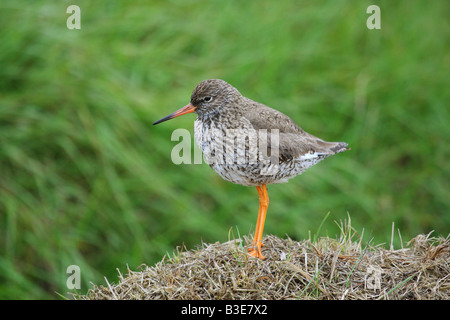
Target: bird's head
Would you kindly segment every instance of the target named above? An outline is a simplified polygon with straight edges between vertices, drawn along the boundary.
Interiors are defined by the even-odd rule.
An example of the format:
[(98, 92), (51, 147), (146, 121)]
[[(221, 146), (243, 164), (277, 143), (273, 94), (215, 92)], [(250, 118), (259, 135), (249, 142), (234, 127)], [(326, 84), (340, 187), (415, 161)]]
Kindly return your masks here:
[(240, 97), (240, 93), (233, 86), (222, 80), (218, 79), (208, 79), (210, 80), (205, 80), (199, 83), (194, 90), (191, 96), (190, 103), (182, 108), (155, 122), (154, 125), (174, 118), (185, 114), (194, 112), (201, 116), (210, 116), (217, 113), (236, 97)]

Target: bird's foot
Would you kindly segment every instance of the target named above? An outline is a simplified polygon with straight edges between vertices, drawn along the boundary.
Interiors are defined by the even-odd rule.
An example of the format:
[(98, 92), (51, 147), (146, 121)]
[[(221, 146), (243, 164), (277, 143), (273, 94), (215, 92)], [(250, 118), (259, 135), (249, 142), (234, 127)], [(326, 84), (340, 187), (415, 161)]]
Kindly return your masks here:
[(249, 255), (262, 260), (263, 260), (267, 259), (262, 255), (261, 250), (260, 248), (254, 249), (256, 248), (250, 248), (248, 252), (249, 252)]
[(252, 243), (252, 246), (248, 249), (249, 251), (253, 248), (257, 248), (258, 246), (263, 247), (265, 247), (265, 244), (261, 242), (257, 243), (256, 244), (254, 240)]
[(262, 254), (261, 251), (261, 247), (262, 247), (266, 246), (262, 243), (258, 243), (260, 244), (253, 244), (248, 250), (249, 255), (260, 259), (265, 260), (265, 258)]

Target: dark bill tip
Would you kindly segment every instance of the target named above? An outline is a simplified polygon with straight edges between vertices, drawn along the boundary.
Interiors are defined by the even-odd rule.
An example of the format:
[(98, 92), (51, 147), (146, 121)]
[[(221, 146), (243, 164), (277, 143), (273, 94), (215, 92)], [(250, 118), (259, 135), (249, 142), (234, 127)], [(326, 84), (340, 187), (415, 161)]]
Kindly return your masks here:
[(174, 118), (185, 114), (195, 112), (196, 108), (191, 104), (189, 102), (189, 104), (178, 110), (155, 122), (152, 124), (155, 125), (160, 123)]
[(171, 114), (153, 123), (153, 125), (155, 125), (165, 121), (169, 120), (173, 118), (173, 115)]

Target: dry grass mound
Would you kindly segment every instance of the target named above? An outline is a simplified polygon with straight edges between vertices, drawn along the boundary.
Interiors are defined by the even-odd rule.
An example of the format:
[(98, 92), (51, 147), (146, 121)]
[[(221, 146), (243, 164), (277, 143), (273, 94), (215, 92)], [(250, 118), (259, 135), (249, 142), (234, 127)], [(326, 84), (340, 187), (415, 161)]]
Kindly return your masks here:
[(426, 235), (419, 235), (409, 241), (406, 247), (396, 250), (364, 243), (354, 230), (347, 228), (338, 239), (320, 238), (315, 241), (307, 240), (301, 242), (269, 236), (263, 239), (265, 246), (262, 251), (267, 260), (263, 261), (251, 257), (246, 254), (249, 238), (235, 239), (224, 243), (204, 244), (196, 250), (184, 250), (164, 259), (153, 266), (142, 266), (141, 271), (128, 271), (125, 277), (119, 271), (119, 280), (117, 284), (96, 285), (84, 296), (74, 296), (79, 299), (450, 299), (450, 247), (449, 236), (436, 238)]

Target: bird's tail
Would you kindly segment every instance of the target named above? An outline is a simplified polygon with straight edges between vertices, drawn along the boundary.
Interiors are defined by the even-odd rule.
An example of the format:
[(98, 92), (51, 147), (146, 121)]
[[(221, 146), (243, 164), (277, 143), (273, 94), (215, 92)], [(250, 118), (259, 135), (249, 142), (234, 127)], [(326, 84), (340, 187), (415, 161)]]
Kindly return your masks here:
[(337, 153), (343, 152), (347, 150), (350, 150), (347, 143), (343, 142), (335, 142), (333, 146), (329, 149), (336, 154)]

